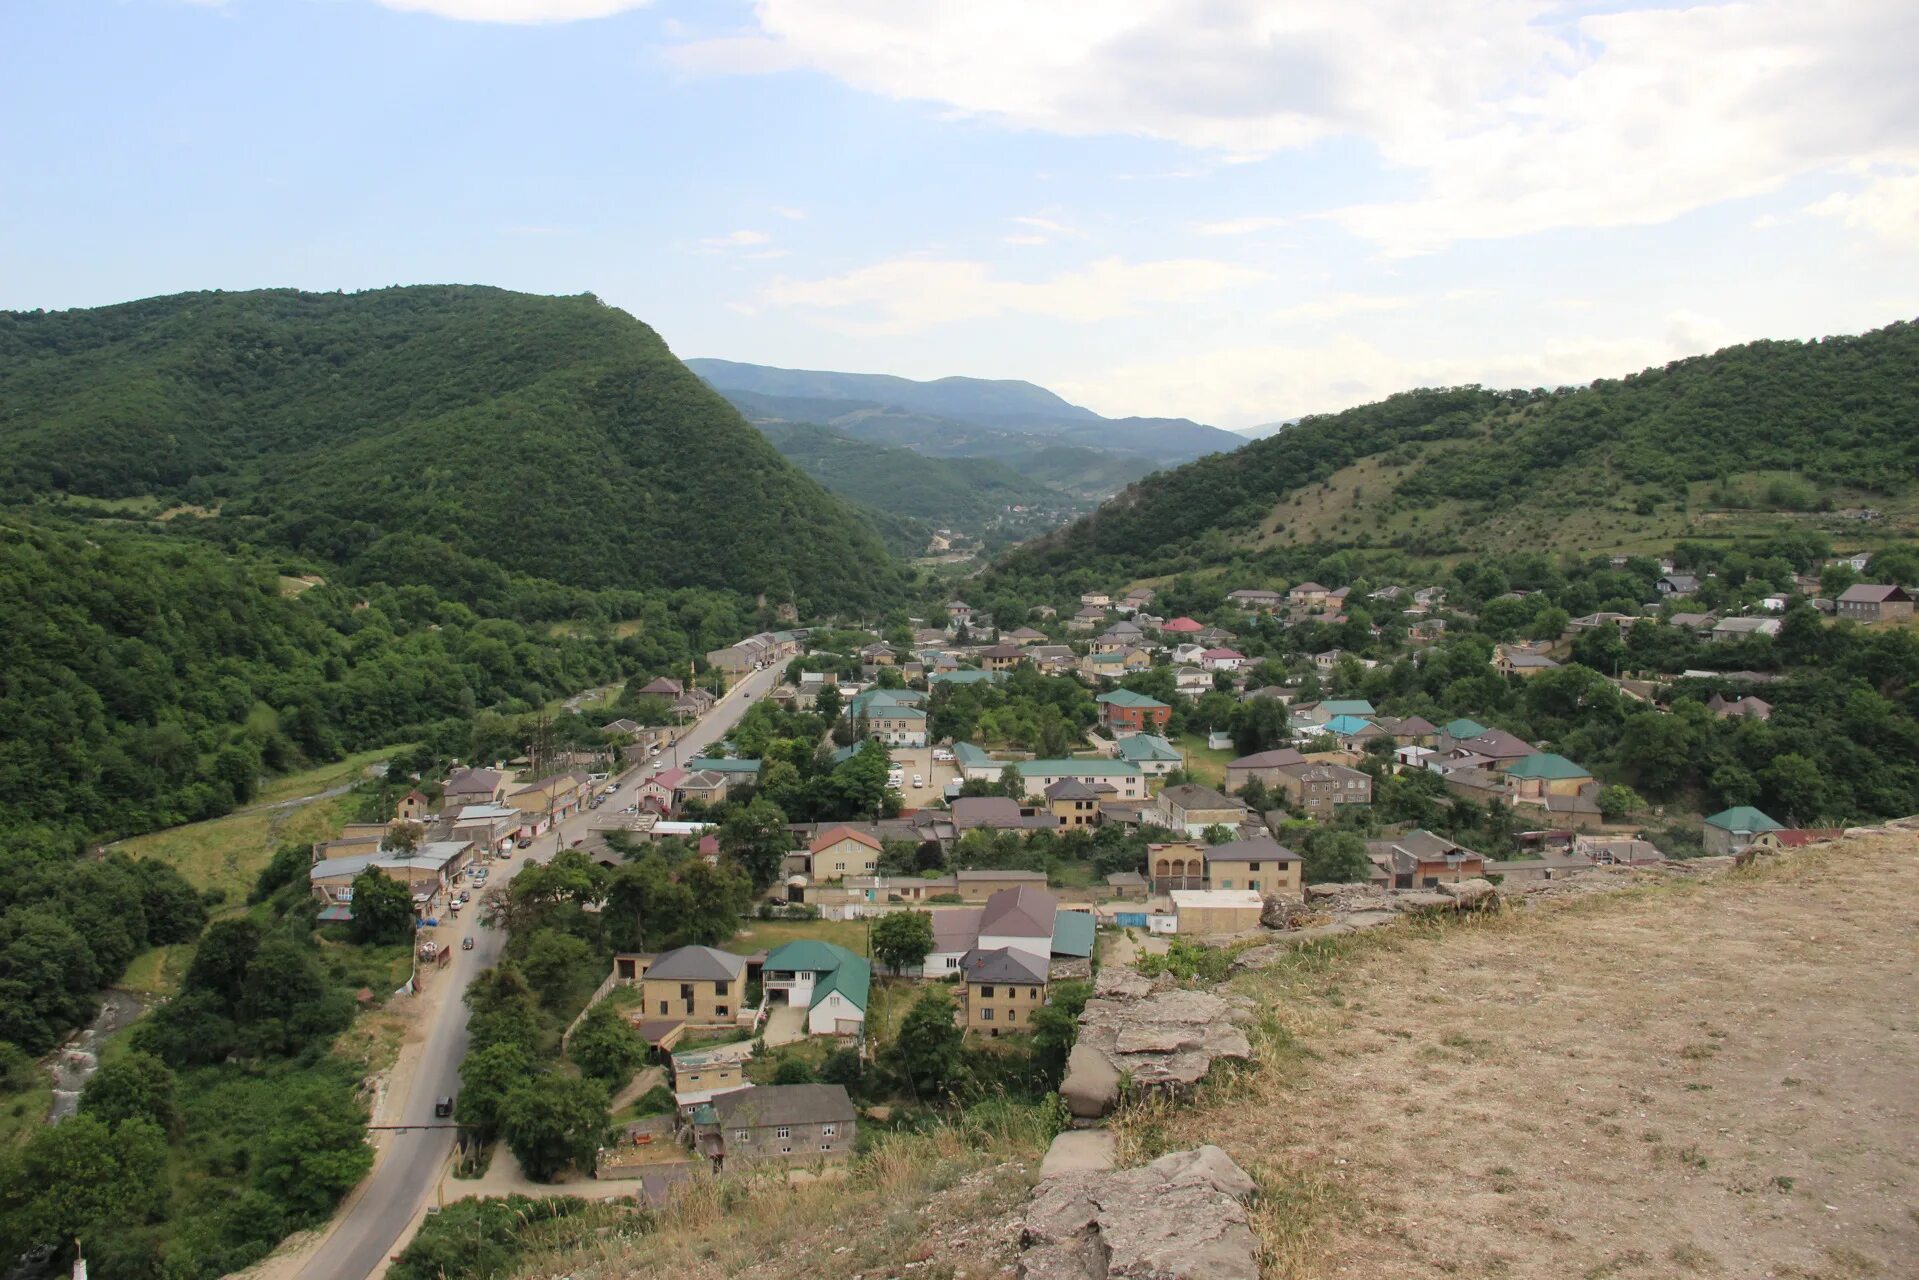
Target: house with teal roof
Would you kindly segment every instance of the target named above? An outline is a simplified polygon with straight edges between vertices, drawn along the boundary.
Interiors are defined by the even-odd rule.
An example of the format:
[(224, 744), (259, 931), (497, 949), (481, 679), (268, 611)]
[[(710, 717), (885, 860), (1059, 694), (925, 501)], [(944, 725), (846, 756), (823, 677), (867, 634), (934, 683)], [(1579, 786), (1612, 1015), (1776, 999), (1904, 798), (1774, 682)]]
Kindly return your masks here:
[(728, 757), (701, 757), (687, 761), (684, 767), (689, 772), (707, 771), (725, 775), (730, 783), (748, 780), (757, 779), (762, 764), (759, 759), (743, 759)]
[(948, 671), (934, 671), (928, 678), (928, 684), (974, 685), (978, 684), (1003, 683), (1007, 677), (1007, 672), (968, 668)]
[(768, 954), (762, 966), (762, 985), (768, 1003), (807, 1008), (808, 1034), (849, 1036), (861, 1034), (870, 997), (871, 965), (866, 959), (838, 945), (812, 939), (800, 939), (783, 944)]
[(1513, 783), (1515, 803), (1546, 803), (1550, 797), (1572, 797), (1597, 788), (1595, 777), (1582, 766), (1557, 753), (1536, 753), (1514, 761), (1504, 772)]
[(1183, 759), (1178, 750), (1159, 734), (1139, 733), (1116, 740), (1117, 758), (1132, 764), (1147, 775), (1163, 775), (1183, 766)]
[(1702, 836), (1705, 851), (1709, 854), (1735, 854), (1752, 845), (1759, 835), (1784, 829), (1782, 825), (1761, 811), (1751, 806), (1737, 806), (1705, 818)]
[(1370, 717), (1376, 714), (1375, 706), (1367, 699), (1332, 699), (1323, 701), (1318, 704), (1321, 712), (1329, 717), (1349, 716), (1358, 717)]
[(1449, 749), (1458, 742), (1480, 737), (1489, 732), (1488, 727), (1472, 719), (1463, 717), (1452, 720), (1441, 727), (1439, 749), (1443, 751)]
[(1164, 727), (1171, 717), (1171, 706), (1143, 694), (1129, 689), (1117, 689), (1097, 695), (1095, 700), (1099, 707), (1100, 723), (1114, 736), (1155, 731)]
[(1346, 714), (1340, 714), (1327, 721), (1322, 731), (1342, 739), (1359, 739), (1384, 735), (1372, 721), (1361, 716)]

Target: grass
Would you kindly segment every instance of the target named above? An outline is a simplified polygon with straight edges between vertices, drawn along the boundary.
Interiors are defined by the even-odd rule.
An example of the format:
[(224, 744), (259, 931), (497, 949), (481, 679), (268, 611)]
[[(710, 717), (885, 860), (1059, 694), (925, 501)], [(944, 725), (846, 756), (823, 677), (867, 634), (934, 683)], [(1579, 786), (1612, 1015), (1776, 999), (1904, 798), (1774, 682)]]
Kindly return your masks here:
[(1185, 755), (1187, 772), (1200, 782), (1216, 789), (1224, 789), (1226, 764), (1238, 757), (1238, 752), (1232, 749), (1217, 750), (1207, 747), (1205, 735), (1187, 733), (1173, 744)]
[(192, 958), (193, 947), (185, 944), (151, 948), (135, 957), (115, 986), (144, 995), (170, 995), (176, 991)]
[(809, 939), (836, 944), (860, 955), (865, 955), (867, 927), (865, 921), (797, 920), (755, 920), (745, 927), (726, 945), (729, 950), (742, 954), (771, 949), (790, 941)]
[(351, 796), (334, 797), (295, 807), (271, 808), (359, 781), (368, 765), (387, 757), (394, 748), (359, 753), (334, 763), (272, 780), (249, 807), (223, 817), (127, 839), (118, 846), (134, 857), (153, 857), (173, 865), (196, 889), (223, 891), (228, 909), (241, 905), (275, 848), (282, 844), (317, 841), (335, 836), (352, 814)]

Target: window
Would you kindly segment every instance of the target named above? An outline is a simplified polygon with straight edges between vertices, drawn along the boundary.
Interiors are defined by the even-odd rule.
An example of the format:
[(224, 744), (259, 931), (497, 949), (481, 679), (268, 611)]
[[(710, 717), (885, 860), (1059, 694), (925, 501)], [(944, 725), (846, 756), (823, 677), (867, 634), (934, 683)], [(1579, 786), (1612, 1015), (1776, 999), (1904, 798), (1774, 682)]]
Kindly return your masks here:
[(715, 995), (723, 996), (728, 993), (729, 982), (725, 981), (717, 981), (714, 983)]
[(790, 1144), (780, 1146), (780, 1150), (781, 1154), (791, 1154), (792, 1148)]
[(1017, 1010), (1013, 1010), (1009, 1009), (1007, 1012), (1007, 1020), (1009, 1023), (1017, 1021)]
[(694, 997), (693, 987), (691, 983), (682, 983), (680, 986), (680, 998), (684, 1001), (690, 1004)]
[(749, 1131), (744, 1129), (739, 1129), (734, 1131), (734, 1140), (738, 1142), (746, 1142), (749, 1138)]
[(832, 1137), (837, 1135), (837, 1124), (823, 1124), (821, 1127), (821, 1133), (823, 1137)]
[(659, 1003), (659, 1013), (662, 1015), (667, 1015), (669, 1010), (669, 1002), (662, 999)]
[(832, 1143), (823, 1141), (820, 1145), (820, 1150), (823, 1152), (829, 1152), (834, 1148)]
[(990, 1022), (994, 1020), (994, 1011), (990, 1008), (985, 1008), (980, 1011), (981, 1022)]
[(779, 1126), (776, 1130), (776, 1137), (783, 1140), (790, 1138), (790, 1126)]
[(980, 988), (980, 994), (982, 998), (992, 998), (994, 995), (994, 988), (988, 984)]
[(1260, 862), (1254, 861), (1249, 864), (1249, 871), (1256, 872), (1260, 870)]
[(729, 1009), (727, 1005), (720, 1004), (715, 1006), (715, 1014), (722, 1017), (729, 1016)]

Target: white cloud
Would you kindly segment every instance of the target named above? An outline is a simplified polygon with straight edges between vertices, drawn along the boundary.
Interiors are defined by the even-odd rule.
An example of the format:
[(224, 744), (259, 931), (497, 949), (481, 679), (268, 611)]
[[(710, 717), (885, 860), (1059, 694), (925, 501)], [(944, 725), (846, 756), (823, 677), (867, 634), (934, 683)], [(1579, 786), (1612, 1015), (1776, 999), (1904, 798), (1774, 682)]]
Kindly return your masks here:
[(1049, 236), (1027, 233), (1014, 233), (1002, 236), (1001, 241), (1007, 244), (1022, 247), (1035, 247), (1048, 245), (1052, 243)]
[(1091, 377), (1047, 384), (1067, 398), (1106, 413), (1179, 416), (1201, 406), (1221, 425), (1242, 426), (1309, 413), (1336, 411), (1415, 387), (1475, 383), (1496, 387), (1577, 385), (1716, 349), (1735, 339), (1726, 326), (1708, 317), (1674, 311), (1657, 333), (1626, 338), (1545, 341), (1534, 347), (1476, 357), (1397, 354), (1345, 331), (1316, 344), (1266, 343), (1219, 348), (1173, 359), (1108, 368)]
[[(1713, 203), (1770, 192), (1793, 178), (1898, 155), (1919, 145), (1919, 81), (1908, 64), (1919, 39), (1919, 7), (1908, 0), (1747, 0), (1577, 15), (1559, 0), (1211, 0), (1103, 0), (1100, 4), (1034, 5), (1028, 0), (975, 0), (965, 5), (908, 5), (879, 0), (756, 0), (757, 33), (676, 46), (682, 65), (713, 71), (818, 70), (865, 91), (1018, 127), (1076, 136), (1115, 134), (1160, 138), (1209, 153), (1215, 163), (1244, 161), (1331, 138), (1360, 139), (1410, 182), (1413, 194), (1334, 210), (1338, 224), (1396, 254), (1421, 253), (1459, 240), (1507, 237), (1560, 228), (1653, 225)], [(1243, 234), (1275, 225), (1258, 209), (1200, 224), (1206, 234)], [(1884, 216), (1860, 211), (1858, 225), (1883, 225)]]
[(1295, 223), (1297, 219), (1281, 216), (1248, 216), (1196, 223), (1192, 229), (1199, 234), (1211, 236), (1236, 236), (1274, 229)]
[(1009, 221), (1019, 225), (1030, 227), (1038, 231), (1058, 235), (1076, 236), (1080, 234), (1075, 228), (1050, 218), (1028, 215), (1010, 217)]
[(581, 20), (602, 18), (645, 7), (651, 0), (374, 0), (381, 6), (399, 11), (424, 13), (460, 21), (521, 24), (564, 23)]
[(807, 216), (807, 211), (803, 208), (788, 206), (775, 205), (770, 207), (772, 212), (781, 217), (791, 220), (804, 220)]
[(1875, 175), (1856, 191), (1835, 193), (1807, 207), (1806, 212), (1818, 216), (1834, 218), (1850, 229), (1867, 231), (1895, 245), (1909, 249), (1919, 248), (1919, 172), (1908, 171), (1903, 173)]
[(762, 231), (747, 229), (739, 229), (722, 235), (703, 238), (699, 241), (700, 245), (708, 249), (720, 249), (748, 247), (769, 244), (772, 236)]
[(1321, 321), (1356, 314), (1401, 310), (1414, 306), (1417, 300), (1411, 297), (1342, 293), (1296, 303), (1271, 313), (1269, 318), (1277, 322), (1284, 323), (1306, 320)]
[(996, 278), (986, 262), (929, 258), (897, 258), (817, 280), (782, 279), (766, 287), (756, 300), (761, 307), (794, 310), (836, 331), (863, 336), (910, 333), (941, 325), (1019, 314), (1084, 323), (1140, 314), (1144, 307), (1205, 297), (1263, 279), (1265, 273), (1236, 264), (1200, 259), (1130, 262), (1109, 258), (1035, 282)]

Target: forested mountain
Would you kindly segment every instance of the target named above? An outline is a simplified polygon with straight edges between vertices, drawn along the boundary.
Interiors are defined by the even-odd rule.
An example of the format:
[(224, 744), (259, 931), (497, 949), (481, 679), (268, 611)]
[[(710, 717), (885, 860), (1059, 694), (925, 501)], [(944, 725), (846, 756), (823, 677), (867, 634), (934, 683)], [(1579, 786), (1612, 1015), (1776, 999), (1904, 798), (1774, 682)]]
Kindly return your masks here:
[(808, 474), (849, 501), (908, 521), (918, 544), (900, 550), (921, 551), (932, 529), (953, 529), (983, 540), (988, 546), (1003, 546), (1055, 527), (1088, 506), (1037, 480), (1026, 478), (1000, 462), (984, 458), (931, 458), (906, 449), (879, 447), (818, 426), (767, 424), (763, 429), (778, 450)]
[(1411, 391), (1341, 413), (1306, 417), (1275, 436), (1147, 478), (1080, 522), (1014, 552), (1004, 571), (1028, 578), (1077, 570), (1114, 581), (1207, 566), (1287, 546), (1380, 546), (1427, 554), (1559, 545), (1585, 550), (1699, 534), (1729, 511), (1768, 510), (1813, 514), (1836, 505), (1899, 505), (1911, 495), (1919, 465), (1919, 326), (1901, 323), (1860, 336), (1748, 344), (1578, 389), (1496, 391), (1474, 386)]
[(476, 287), (431, 286), (334, 295), (280, 290), (187, 294), (89, 310), (0, 314), (0, 495), (19, 503), (58, 493), (111, 500), (152, 495), (219, 511), (208, 533), (287, 547), (375, 581), (424, 581), (450, 591), (489, 567), (587, 588), (718, 587), (822, 609), (876, 604), (898, 583), (882, 547), (856, 515), (791, 466), (678, 360), (647, 326), (589, 296), (550, 298)]
[(1182, 419), (1133, 418), (1106, 419), (1030, 383), (960, 378), (921, 382), (886, 376), (792, 370), (697, 358), (687, 364), (755, 421), (801, 422), (829, 426), (846, 434), (931, 454), (995, 457), (1017, 466), (1017, 457), (1054, 444), (1070, 444), (1165, 465), (1236, 447), (1242, 440), (1230, 432)]

